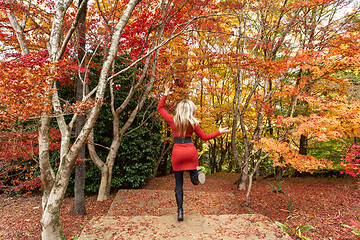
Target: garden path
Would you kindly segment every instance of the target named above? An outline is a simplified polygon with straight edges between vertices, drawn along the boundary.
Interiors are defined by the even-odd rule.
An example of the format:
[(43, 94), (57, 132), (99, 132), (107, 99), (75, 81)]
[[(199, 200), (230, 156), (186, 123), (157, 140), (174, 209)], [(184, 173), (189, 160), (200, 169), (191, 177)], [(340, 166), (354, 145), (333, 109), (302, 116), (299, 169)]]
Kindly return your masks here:
[(80, 240), (103, 239), (188, 239), (244, 239), (248, 240), (257, 239), (291, 239), (272, 221), (269, 218), (259, 214), (238, 214), (240, 206), (236, 196), (232, 193), (224, 192), (219, 189), (219, 191), (202, 191), (191, 187), (184, 194), (184, 212), (185, 218), (183, 222), (177, 222), (175, 197), (173, 190), (136, 189), (138, 190), (119, 190), (106, 216), (94, 218), (90, 222), (83, 230), (80, 236)]

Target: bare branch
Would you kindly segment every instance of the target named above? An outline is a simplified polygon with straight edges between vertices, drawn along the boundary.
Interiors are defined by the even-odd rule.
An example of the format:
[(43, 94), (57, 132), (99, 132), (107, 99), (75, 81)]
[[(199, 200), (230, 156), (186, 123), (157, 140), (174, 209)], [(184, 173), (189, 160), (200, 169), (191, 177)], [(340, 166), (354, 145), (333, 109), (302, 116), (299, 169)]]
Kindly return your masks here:
[(6, 11), (11, 25), (14, 31), (16, 36), (19, 43), (22, 54), (23, 55), (29, 54), (29, 50), (25, 40), (23, 28), (20, 26), (16, 18), (16, 17), (10, 9), (7, 9)]
[[(107, 79), (109, 80), (125, 72), (144, 59), (163, 46), (169, 42), (173, 39), (182, 34), (186, 32), (190, 32), (191, 30), (186, 31), (186, 28), (194, 21), (201, 18), (209, 17), (211, 15), (206, 15), (208, 16), (198, 16), (183, 24), (180, 25), (185, 25), (182, 30), (169, 38), (165, 40), (159, 44), (154, 48), (149, 51), (148, 53), (143, 56), (139, 58), (127, 67), (121, 70), (110, 77)], [(177, 30), (175, 29), (173, 32), (174, 32)]]
[[(56, 58), (57, 60), (61, 59), (70, 40), (74, 31), (75, 31), (77, 25), (82, 11), (85, 6), (86, 8), (87, 1), (89, 0), (83, 0), (80, 5), (76, 15), (68, 32), (63, 42), (60, 50), (57, 54)], [(72, 1), (73, 0), (69, 0), (70, 4)]]

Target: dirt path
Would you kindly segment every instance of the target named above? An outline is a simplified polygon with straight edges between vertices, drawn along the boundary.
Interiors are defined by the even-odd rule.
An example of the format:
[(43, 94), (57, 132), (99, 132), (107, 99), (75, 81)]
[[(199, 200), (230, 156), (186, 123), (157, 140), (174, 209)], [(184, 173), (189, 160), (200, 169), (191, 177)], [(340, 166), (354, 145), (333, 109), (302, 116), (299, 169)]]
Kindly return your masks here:
[[(80, 237), (81, 240), (93, 239), (244, 239), (248, 240), (255, 239), (291, 239), (277, 226), (268, 218), (262, 215), (256, 214), (230, 214), (230, 212), (237, 212), (239, 204), (234, 195), (221, 192), (187, 191), (184, 195), (184, 203), (185, 219), (182, 223), (177, 221), (175, 200), (173, 191), (169, 190), (155, 190), (141, 189), (139, 190), (120, 190), (114, 200), (106, 216), (93, 219), (84, 229)], [(220, 216), (218, 212), (224, 212)]]

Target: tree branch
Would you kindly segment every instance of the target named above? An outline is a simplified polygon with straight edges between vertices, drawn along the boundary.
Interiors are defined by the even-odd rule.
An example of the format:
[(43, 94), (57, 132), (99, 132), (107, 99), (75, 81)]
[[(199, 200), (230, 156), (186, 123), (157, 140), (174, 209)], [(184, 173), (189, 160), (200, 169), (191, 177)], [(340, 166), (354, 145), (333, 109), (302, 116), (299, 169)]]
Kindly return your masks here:
[[(70, 40), (74, 31), (75, 31), (77, 25), (82, 11), (83, 9), (86, 5), (88, 0), (83, 0), (80, 5), (74, 20), (63, 42), (60, 50), (57, 54), (57, 55), (56, 59), (59, 60), (61, 59)], [(69, 0), (70, 4), (72, 1), (73, 0)]]

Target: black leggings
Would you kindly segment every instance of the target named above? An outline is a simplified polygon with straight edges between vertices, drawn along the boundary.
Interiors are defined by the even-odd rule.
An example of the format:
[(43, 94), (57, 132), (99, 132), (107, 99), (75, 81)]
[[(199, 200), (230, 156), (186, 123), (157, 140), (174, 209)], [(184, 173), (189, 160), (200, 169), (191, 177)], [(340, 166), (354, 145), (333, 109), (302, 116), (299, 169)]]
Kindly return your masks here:
[[(176, 184), (175, 189), (175, 193), (182, 193), (183, 191), (183, 177), (184, 171), (174, 171), (174, 173)], [(199, 184), (197, 180), (196, 182), (197, 174), (197, 170), (189, 170), (190, 175), (190, 179), (191, 181), (194, 185), (198, 185)]]

